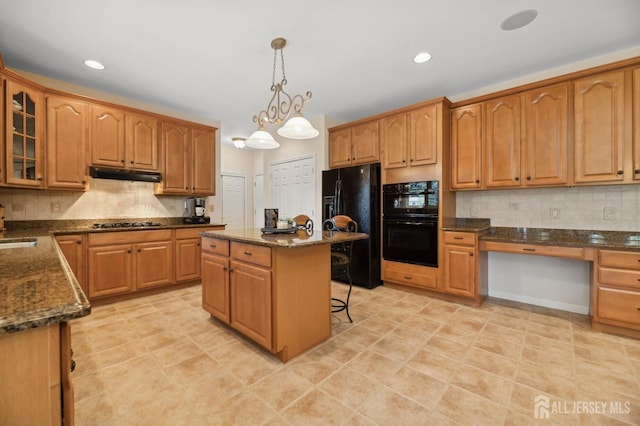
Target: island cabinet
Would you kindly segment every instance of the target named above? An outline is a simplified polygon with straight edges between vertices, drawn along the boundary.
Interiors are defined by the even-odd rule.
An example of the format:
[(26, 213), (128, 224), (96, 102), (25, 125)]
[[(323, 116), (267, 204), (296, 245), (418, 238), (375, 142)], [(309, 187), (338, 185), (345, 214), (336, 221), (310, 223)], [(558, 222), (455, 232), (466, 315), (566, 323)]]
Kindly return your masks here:
[(460, 296), (475, 300), (480, 304), (485, 294), (482, 283), (482, 274), (479, 268), (483, 266), (486, 261), (482, 262), (479, 259), (478, 238), (476, 233), (469, 232), (443, 231), (444, 249), (444, 273), (443, 288), (444, 292), (451, 295)]
[(83, 191), (87, 189), (87, 162), (88, 128), (89, 119), (87, 103), (71, 97), (53, 94), (46, 94), (47, 121), (46, 136), (46, 149), (47, 175), (46, 184), (47, 189), (74, 190)]
[(0, 423), (8, 425), (74, 425), (74, 392), (71, 377), (72, 362), (71, 355), (70, 327), (66, 321), (18, 332), (0, 335), (0, 374), (3, 390), (0, 394)]
[(482, 104), (475, 104), (467, 106), (451, 109), (451, 188), (456, 190), (471, 189), (480, 189), (482, 185), (482, 123), (483, 119), (482, 110)]
[(159, 153), (158, 120), (154, 116), (128, 111), (118, 108), (95, 103), (91, 105), (90, 139), (91, 143), (91, 164), (135, 170), (159, 171)]
[(83, 291), (86, 295), (88, 291), (86, 284), (86, 259), (86, 235), (80, 234), (75, 234), (71, 235), (57, 235), (55, 238), (71, 270), (75, 276)]
[(210, 233), (202, 239), (202, 286), (203, 308), (213, 316), (249, 338), (272, 353), (284, 362), (331, 337), (330, 274), (330, 244), (313, 244), (302, 247), (267, 246), (260, 244), (216, 238), (215, 233)]
[(329, 168), (336, 168), (369, 163), (373, 163), (379, 161), (379, 147), (380, 149), (378, 121), (369, 121), (362, 123), (330, 129), (329, 130)]
[(165, 230), (98, 233), (88, 235), (88, 256), (87, 260), (88, 280), (88, 295), (90, 299), (133, 292), (138, 290), (170, 284), (174, 283), (174, 247), (171, 229)]
[(178, 122), (162, 121), (161, 128), (162, 170), (163, 182), (155, 184), (155, 194), (198, 195), (215, 195), (215, 128), (194, 125)]
[(599, 249), (594, 263), (593, 308), (592, 326), (596, 329), (610, 331), (625, 332), (640, 337), (640, 251), (609, 250)]

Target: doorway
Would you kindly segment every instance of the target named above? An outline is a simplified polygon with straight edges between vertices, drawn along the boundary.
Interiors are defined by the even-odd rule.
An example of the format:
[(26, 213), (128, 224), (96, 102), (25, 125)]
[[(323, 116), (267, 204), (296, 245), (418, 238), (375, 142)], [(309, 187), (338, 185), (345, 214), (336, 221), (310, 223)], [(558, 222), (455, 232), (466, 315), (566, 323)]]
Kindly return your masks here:
[(254, 214), (254, 224), (253, 228), (260, 228), (264, 227), (264, 174), (256, 174), (254, 177), (253, 200)]
[(312, 155), (296, 159), (274, 162), (270, 166), (270, 184), (271, 206), (278, 209), (279, 217), (286, 218), (292, 218), (300, 214), (305, 214), (311, 218), (315, 218), (315, 200), (316, 196), (315, 183), (315, 156)]
[(245, 228), (245, 176), (240, 174), (222, 174), (222, 181), (223, 190), (222, 199), (222, 222), (226, 224), (226, 229), (238, 229)]

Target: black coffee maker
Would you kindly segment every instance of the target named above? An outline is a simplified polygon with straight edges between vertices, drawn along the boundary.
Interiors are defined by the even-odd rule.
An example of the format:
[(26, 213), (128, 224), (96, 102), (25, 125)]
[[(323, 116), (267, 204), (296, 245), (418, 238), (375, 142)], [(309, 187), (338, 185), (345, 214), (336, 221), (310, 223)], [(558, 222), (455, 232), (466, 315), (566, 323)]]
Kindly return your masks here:
[(185, 205), (184, 222), (186, 223), (199, 224), (210, 223), (210, 217), (205, 215), (206, 209), (206, 198), (202, 197), (190, 197), (185, 200)]

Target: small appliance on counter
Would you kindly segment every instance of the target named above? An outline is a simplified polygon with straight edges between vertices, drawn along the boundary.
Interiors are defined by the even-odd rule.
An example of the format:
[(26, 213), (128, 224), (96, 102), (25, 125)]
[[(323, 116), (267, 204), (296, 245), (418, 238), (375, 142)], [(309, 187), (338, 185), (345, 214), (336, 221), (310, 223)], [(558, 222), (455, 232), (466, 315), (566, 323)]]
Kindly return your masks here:
[(185, 204), (184, 223), (195, 224), (203, 224), (210, 223), (210, 217), (205, 216), (206, 206), (206, 198), (202, 197), (190, 197), (185, 200)]

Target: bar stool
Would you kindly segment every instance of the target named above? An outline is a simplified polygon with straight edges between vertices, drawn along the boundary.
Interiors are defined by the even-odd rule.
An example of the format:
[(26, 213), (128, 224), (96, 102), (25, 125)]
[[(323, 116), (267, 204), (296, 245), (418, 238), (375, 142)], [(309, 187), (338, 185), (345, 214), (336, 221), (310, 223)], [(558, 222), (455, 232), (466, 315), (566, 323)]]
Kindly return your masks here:
[[(331, 245), (331, 279), (342, 278), (347, 278), (349, 285), (347, 296), (344, 300), (332, 297), (332, 313), (345, 311), (348, 318), (351, 323), (353, 322), (349, 312), (349, 301), (352, 289), (352, 281), (350, 272), (350, 268), (352, 256), (352, 241), (336, 243)], [(338, 215), (323, 222), (323, 230), (338, 232), (357, 232), (358, 227), (356, 222), (346, 215)]]

